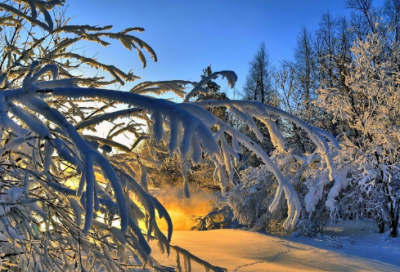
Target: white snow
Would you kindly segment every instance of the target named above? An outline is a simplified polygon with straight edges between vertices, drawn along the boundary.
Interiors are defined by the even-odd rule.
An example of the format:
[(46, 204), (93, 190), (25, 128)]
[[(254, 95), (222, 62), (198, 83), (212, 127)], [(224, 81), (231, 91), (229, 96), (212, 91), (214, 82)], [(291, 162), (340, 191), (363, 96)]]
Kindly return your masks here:
[[(196, 256), (216, 266), (224, 267), (231, 271), (246, 272), (255, 271), (349, 271), (400, 271), (400, 239), (389, 239), (389, 233), (381, 234), (375, 233), (374, 225), (369, 225), (363, 224), (354, 224), (335, 228), (327, 233), (334, 236), (321, 235), (315, 238), (295, 237), (284, 238), (250, 231), (229, 229), (205, 231), (177, 231), (173, 233), (171, 244), (180, 246)], [(151, 243), (153, 250), (152, 254), (162, 265), (174, 267), (176, 260), (176, 256), (173, 250), (170, 256), (163, 255), (158, 251), (155, 240)], [(203, 268), (192, 262), (192, 271), (204, 271)], [(338, 241), (339, 246), (331, 240)]]

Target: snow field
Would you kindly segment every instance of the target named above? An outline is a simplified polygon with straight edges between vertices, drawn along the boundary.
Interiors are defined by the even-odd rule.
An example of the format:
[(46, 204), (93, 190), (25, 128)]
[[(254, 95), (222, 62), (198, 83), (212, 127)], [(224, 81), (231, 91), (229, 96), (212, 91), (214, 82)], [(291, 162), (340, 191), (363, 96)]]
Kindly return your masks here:
[[(302, 271), (385, 271), (389, 272), (400, 271), (400, 239), (388, 239), (388, 234), (379, 234), (369, 229), (362, 231), (358, 227), (358, 235), (355, 229), (345, 232), (340, 228), (336, 228), (328, 233), (342, 236), (333, 236), (321, 235), (315, 238), (278, 237), (250, 231), (229, 229), (205, 231), (175, 231), (172, 238), (171, 244), (184, 248), (196, 256), (216, 266), (224, 267), (231, 271), (243, 272), (258, 271), (283, 271), (287, 272)], [(160, 253), (157, 248), (155, 240), (152, 244), (153, 251), (152, 255), (164, 265), (173, 267), (176, 263), (176, 256), (173, 250), (169, 257)], [(192, 271), (204, 271), (203, 267), (197, 266), (192, 262)], [(338, 248), (335, 243), (331, 241), (332, 237), (337, 239), (343, 248)]]

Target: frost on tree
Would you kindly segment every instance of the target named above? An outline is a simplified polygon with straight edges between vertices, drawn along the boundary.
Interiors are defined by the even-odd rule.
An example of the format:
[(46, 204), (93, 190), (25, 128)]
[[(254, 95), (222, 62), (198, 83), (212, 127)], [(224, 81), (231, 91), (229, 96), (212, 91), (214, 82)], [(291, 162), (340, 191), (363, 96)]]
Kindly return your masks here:
[[(186, 174), (191, 164), (198, 164), (204, 151), (213, 160), (215, 167), (214, 178), (220, 182), (222, 191), (233, 181), (234, 164), (243, 146), (254, 152), (265, 164), (278, 181), (276, 193), (270, 205), (270, 212), (276, 208), (281, 196), (285, 197), (289, 210), (284, 228), (295, 227), (300, 211), (299, 199), (290, 183), (257, 143), (214, 116), (204, 108), (224, 106), (236, 117), (249, 126), (260, 141), (264, 140), (253, 118), (257, 118), (268, 127), (273, 143), (280, 149), (285, 149), (285, 140), (274, 122), (278, 116), (295, 123), (307, 131), (325, 162), (333, 180), (332, 163), (328, 141), (335, 143), (335, 139), (326, 133), (277, 108), (256, 102), (232, 101), (205, 101), (194, 103), (190, 99), (195, 93), (208, 91), (204, 88), (207, 81), (218, 75), (224, 76), (232, 87), (238, 77), (231, 71), (216, 72), (197, 83), (184, 81), (142, 82), (127, 92), (107, 89), (103, 87), (115, 83), (123, 83), (138, 78), (131, 73), (126, 73), (115, 67), (70, 51), (69, 47), (84, 39), (107, 47), (109, 39), (119, 40), (128, 50), (135, 49), (145, 66), (146, 62), (142, 49), (146, 50), (156, 61), (156, 56), (151, 47), (130, 33), (144, 29), (130, 28), (117, 32), (110, 32), (112, 26), (68, 25), (65, 18), (52, 19), (52, 11), (63, 5), (65, 1), (20, 1), (0, 4), (2, 12), (0, 22), (5, 33), (2, 47), (0, 107), (1, 159), (0, 231), (2, 252), (23, 270), (42, 271), (93, 271), (104, 267), (106, 271), (123, 271), (133, 267), (152, 266), (157, 267), (158, 263), (152, 258), (148, 240), (156, 238), (162, 251), (169, 253), (172, 233), (172, 223), (168, 213), (158, 200), (148, 193), (148, 185), (152, 178), (146, 169), (160, 167), (161, 162), (153, 150), (163, 141), (171, 154), (179, 154), (184, 180), (183, 189), (186, 196), (190, 194)], [(111, 75), (112, 80), (72, 76), (72, 70), (83, 65), (104, 69)], [(175, 251), (182, 255), (186, 267), (193, 260), (213, 271), (221, 270), (174, 246)], [(184, 98), (182, 104), (152, 97), (147, 94), (159, 94), (170, 90)], [(113, 124), (106, 137), (91, 135), (97, 125), (107, 121)], [(124, 132), (130, 132), (135, 136), (129, 145), (118, 141), (114, 138)], [(166, 220), (169, 228), (166, 235), (158, 228), (156, 216)], [(149, 157), (135, 152), (135, 147), (144, 142), (149, 149)], [(232, 144), (226, 141), (225, 134), (232, 135)], [(194, 87), (187, 95), (184, 90), (187, 85)], [(146, 223), (144, 227), (139, 227), (140, 220)]]
[(400, 47), (397, 41), (390, 41), (389, 34), (381, 33), (377, 34), (368, 34), (364, 40), (357, 39), (351, 49), (352, 57), (352, 62), (347, 65), (346, 88), (327, 88), (319, 91), (319, 105), (325, 108), (333, 115), (333, 121), (339, 123), (343, 132), (338, 137), (342, 143), (343, 150), (340, 154), (337, 165), (338, 173), (342, 178), (337, 180), (328, 195), (328, 206), (331, 210), (338, 209), (334, 199), (338, 195), (339, 191), (349, 184), (350, 188), (343, 200), (350, 208), (348, 212), (356, 215), (375, 218), (382, 233), (386, 224), (390, 227), (392, 237), (397, 237), (400, 211), (399, 138), (399, 97), (399, 69)]

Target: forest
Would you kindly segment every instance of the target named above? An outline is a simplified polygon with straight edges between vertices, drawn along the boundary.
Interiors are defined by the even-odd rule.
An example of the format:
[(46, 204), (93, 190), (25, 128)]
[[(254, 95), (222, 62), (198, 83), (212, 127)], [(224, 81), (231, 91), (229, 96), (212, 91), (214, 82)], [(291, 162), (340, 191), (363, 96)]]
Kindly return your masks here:
[[(198, 271), (191, 268), (194, 263), (206, 271), (226, 271), (223, 264), (212, 264), (170, 241), (180, 226), (175, 212), (176, 206), (207, 204), (203, 210), (190, 211), (196, 218), (184, 218), (186, 229), (205, 231), (224, 228), (256, 231), (280, 237), (320, 237), (331, 226), (340, 222), (369, 222), (384, 239), (396, 239), (399, 234), (400, 200), (400, 105), (400, 0), (385, 0), (383, 5), (375, 6), (372, 0), (345, 0), (351, 15), (335, 17), (325, 12), (315, 33), (303, 27), (298, 36), (294, 60), (280, 62), (279, 66), (271, 65), (267, 43), (261, 43), (250, 64), (244, 87), (238, 85), (240, 99), (231, 100), (216, 81), (222, 79), (232, 89), (238, 76), (232, 70), (213, 71), (213, 64), (208, 64), (195, 76), (198, 80), (176, 79), (160, 81), (141, 81), (125, 92), (119, 89), (127, 83), (140, 80), (139, 75), (118, 68), (118, 63), (108, 64), (80, 49), (81, 43), (92, 43), (107, 47), (117, 42), (127, 50), (126, 54), (136, 53), (144, 68), (148, 61), (157, 61), (157, 53), (140, 36), (144, 28), (134, 26), (121, 30), (109, 25), (75, 25), (68, 12), (66, 0), (10, 0), (0, 3), (0, 186), (0, 271)], [(167, 255), (175, 253), (176, 267), (164, 265), (153, 255), (154, 247)], [(335, 247), (342, 247), (339, 237), (327, 236)], [(164, 99), (166, 92), (173, 93), (177, 100)], [(84, 73), (89, 69), (100, 73)]]

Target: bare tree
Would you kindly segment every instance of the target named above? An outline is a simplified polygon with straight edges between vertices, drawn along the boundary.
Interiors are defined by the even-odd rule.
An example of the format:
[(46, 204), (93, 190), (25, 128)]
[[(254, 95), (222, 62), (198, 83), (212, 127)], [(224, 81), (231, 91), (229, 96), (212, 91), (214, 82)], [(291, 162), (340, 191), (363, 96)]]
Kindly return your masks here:
[(384, 4), (384, 8), (383, 10), (384, 14), (388, 17), (388, 21), (389, 27), (393, 29), (394, 33), (394, 39), (396, 42), (400, 41), (400, 0), (386, 0)]
[[(351, 54), (350, 50), (352, 39), (352, 34), (349, 30), (347, 20), (343, 17), (334, 18), (328, 13), (322, 15), (322, 19), (316, 33), (316, 37), (314, 43), (316, 58), (316, 74), (318, 82), (317, 83), (318, 88), (323, 88), (327, 89), (334, 88), (342, 89), (346, 88), (345, 80), (345, 76), (348, 72), (347, 66), (351, 60)], [(344, 124), (331, 124), (332, 116), (327, 113), (324, 109), (318, 108), (319, 114), (316, 115), (316, 125), (321, 126), (335, 134), (340, 133), (339, 128)]]
[(366, 38), (368, 33), (374, 33), (372, 34), (378, 33), (384, 31), (384, 25), (378, 23), (381, 19), (380, 11), (373, 6), (373, 0), (346, 0), (346, 7), (353, 10), (351, 17), (351, 25), (352, 31), (356, 34), (358, 38), (362, 39)]

